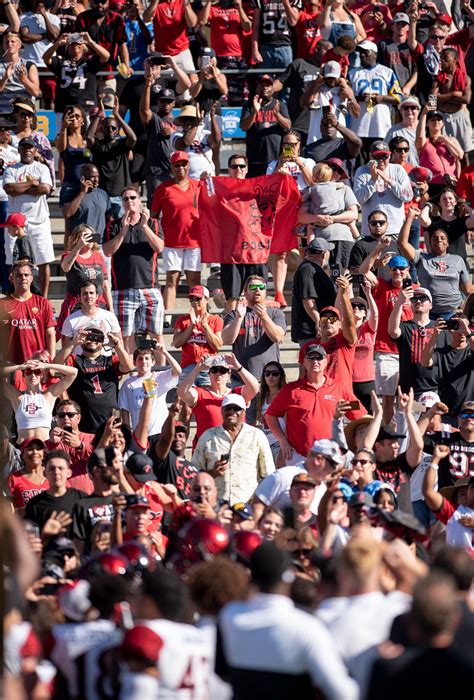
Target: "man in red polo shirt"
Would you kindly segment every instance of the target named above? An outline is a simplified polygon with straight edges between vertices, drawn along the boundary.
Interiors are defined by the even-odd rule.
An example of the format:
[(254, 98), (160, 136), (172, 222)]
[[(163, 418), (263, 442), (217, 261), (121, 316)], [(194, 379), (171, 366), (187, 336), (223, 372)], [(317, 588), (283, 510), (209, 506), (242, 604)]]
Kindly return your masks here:
[(165, 328), (170, 326), (171, 312), (175, 306), (177, 285), (183, 270), (190, 288), (200, 284), (201, 268), (201, 253), (199, 245), (199, 224), (196, 203), (199, 180), (189, 179), (189, 155), (183, 151), (175, 151), (171, 157), (171, 167), (173, 179), (160, 184), (155, 191), (152, 203), (152, 216), (156, 219), (162, 214), (161, 226), (163, 230), (165, 246), (162, 252), (163, 264), (167, 276), (163, 295), (165, 310)]
[(345, 277), (339, 277), (336, 282), (338, 289), (335, 306), (327, 306), (320, 311), (320, 334), (316, 341), (312, 339), (302, 346), (299, 355), (299, 363), (304, 365), (304, 359), (307, 347), (317, 341), (324, 349), (327, 356), (327, 363), (325, 374), (328, 378), (333, 379), (346, 386), (352, 386), (352, 372), (355, 353), (355, 347), (357, 340), (357, 334), (353, 310), (350, 300), (349, 287), (351, 282)]
[[(330, 437), (332, 433), (332, 422), (336, 406), (339, 400), (358, 401), (350, 389), (351, 382), (343, 383), (327, 377), (326, 372), (328, 360), (326, 350), (320, 345), (311, 342), (305, 346), (303, 365), (306, 373), (304, 377), (283, 387), (270, 405), (265, 415), (266, 423), (277, 439), (286, 465), (302, 461), (311, 449), (314, 441)], [(365, 408), (347, 411), (347, 417), (352, 421), (366, 414)], [(278, 419), (284, 417), (286, 421), (286, 435), (282, 430)]]

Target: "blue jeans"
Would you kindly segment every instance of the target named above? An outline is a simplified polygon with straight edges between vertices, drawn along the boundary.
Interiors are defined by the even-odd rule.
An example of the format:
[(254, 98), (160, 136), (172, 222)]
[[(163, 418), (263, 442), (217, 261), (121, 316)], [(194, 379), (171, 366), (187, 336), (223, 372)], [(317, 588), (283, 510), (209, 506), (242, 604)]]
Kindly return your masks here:
[[(286, 46), (260, 45), (260, 52), (263, 59), (263, 63), (258, 65), (258, 68), (266, 68), (270, 70), (273, 68), (287, 68), (291, 63), (293, 59), (291, 46)], [(288, 101), (289, 93), (289, 89), (285, 87), (278, 95), (278, 99), (286, 103)]]
[[(194, 386), (206, 386), (204, 387), (210, 386), (210, 382), (209, 373), (207, 370), (202, 370), (197, 376), (194, 382)], [(188, 365), (182, 369), (182, 372), (180, 376), (180, 382), (188, 375), (193, 371), (197, 364), (195, 363)]]
[(122, 205), (122, 200), (121, 196), (113, 196), (115, 197), (110, 197), (111, 208), (112, 214), (114, 218), (118, 218), (123, 214)]

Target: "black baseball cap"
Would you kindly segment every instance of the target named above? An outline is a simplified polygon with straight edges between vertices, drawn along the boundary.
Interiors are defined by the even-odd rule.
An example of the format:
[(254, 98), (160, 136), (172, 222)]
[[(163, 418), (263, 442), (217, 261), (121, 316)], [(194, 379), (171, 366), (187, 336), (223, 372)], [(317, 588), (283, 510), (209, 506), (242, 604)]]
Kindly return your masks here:
[(153, 461), (147, 454), (135, 453), (130, 456), (126, 463), (126, 468), (138, 482), (143, 483), (156, 479), (153, 469)]
[(388, 430), (387, 429), (382, 427), (379, 432), (376, 439), (376, 442), (381, 441), (388, 439), (390, 440), (399, 439), (406, 437), (404, 434), (398, 434)]

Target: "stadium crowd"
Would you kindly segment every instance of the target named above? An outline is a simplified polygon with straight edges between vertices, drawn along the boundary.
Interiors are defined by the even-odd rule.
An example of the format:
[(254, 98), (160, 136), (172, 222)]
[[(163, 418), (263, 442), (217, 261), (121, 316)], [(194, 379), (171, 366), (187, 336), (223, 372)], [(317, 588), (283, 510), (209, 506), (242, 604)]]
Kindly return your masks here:
[[(474, 212), (474, 148), (473, 143), (474, 9), (468, 0), (326, 0), (0, 0), (0, 265), (2, 281), (0, 304), (0, 466), (2, 471), (3, 697), (24, 700), (226, 700), (279, 699), (375, 700), (405, 697), (472, 699), (474, 684), (474, 297), (470, 262)], [(240, 138), (226, 138), (226, 108), (240, 119)], [(59, 198), (61, 243), (58, 248), (58, 219), (50, 216)]]

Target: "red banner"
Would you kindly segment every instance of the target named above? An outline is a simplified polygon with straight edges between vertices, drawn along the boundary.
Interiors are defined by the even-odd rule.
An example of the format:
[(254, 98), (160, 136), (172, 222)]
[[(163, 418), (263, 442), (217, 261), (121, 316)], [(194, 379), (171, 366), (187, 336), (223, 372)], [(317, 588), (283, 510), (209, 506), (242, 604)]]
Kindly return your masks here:
[(297, 214), (300, 203), (300, 195), (295, 180), (287, 175), (274, 174), (266, 176), (242, 180), (226, 177), (213, 177), (210, 181), (203, 180), (199, 191), (198, 204), (201, 238), (201, 253), (202, 261), (208, 263), (234, 263), (257, 264), (265, 263), (270, 253), (278, 253), (288, 251), (295, 247), (297, 239), (291, 233), (297, 222)]

